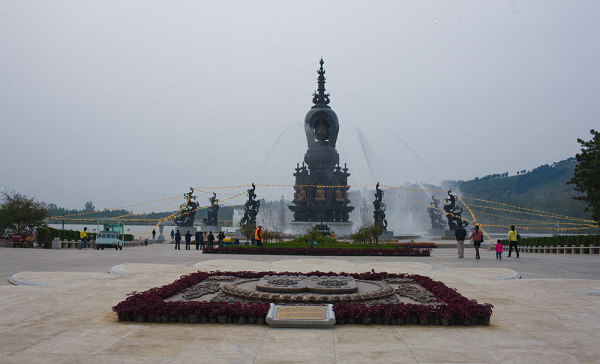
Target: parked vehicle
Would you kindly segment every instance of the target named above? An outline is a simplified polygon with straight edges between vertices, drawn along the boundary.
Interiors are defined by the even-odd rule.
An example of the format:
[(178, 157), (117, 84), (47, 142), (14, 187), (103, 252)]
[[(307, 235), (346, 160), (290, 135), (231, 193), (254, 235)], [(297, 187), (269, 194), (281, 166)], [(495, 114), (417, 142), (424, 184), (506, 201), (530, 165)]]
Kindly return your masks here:
[(123, 223), (119, 220), (115, 219), (105, 219), (101, 220), (98, 220), (96, 239), (96, 250), (102, 249), (103, 251), (105, 247), (113, 247), (117, 250), (122, 250), (124, 243), (124, 227)]
[(9, 234), (8, 239), (9, 241), (13, 243), (13, 248), (20, 247), (26, 247), (30, 248), (34, 247), (34, 243), (35, 237), (34, 235), (22, 234)]

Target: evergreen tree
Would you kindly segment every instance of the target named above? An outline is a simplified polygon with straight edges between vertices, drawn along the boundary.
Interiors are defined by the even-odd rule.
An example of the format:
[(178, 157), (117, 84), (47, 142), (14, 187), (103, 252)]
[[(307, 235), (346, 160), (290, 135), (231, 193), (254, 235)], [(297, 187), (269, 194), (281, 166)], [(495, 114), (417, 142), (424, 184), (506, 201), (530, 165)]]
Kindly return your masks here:
[(575, 168), (573, 177), (567, 183), (576, 185), (575, 190), (584, 193), (584, 195), (572, 197), (577, 200), (583, 200), (589, 204), (584, 210), (591, 212), (592, 219), (600, 224), (600, 132), (596, 131), (593, 128), (590, 132), (593, 137), (589, 142), (582, 139), (578, 138), (578, 142), (582, 145), (581, 153), (576, 154), (576, 159), (578, 163)]

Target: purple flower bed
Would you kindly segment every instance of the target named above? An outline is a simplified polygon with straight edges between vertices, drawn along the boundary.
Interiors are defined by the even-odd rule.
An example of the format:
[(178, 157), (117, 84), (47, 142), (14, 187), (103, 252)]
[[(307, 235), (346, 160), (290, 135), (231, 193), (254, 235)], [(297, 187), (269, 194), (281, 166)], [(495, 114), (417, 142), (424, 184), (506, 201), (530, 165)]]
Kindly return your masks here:
[(118, 314), (119, 321), (202, 323), (237, 323), (242, 324), (251, 323), (264, 324), (270, 303), (259, 302), (247, 303), (237, 303), (198, 301), (165, 301), (165, 299), (201, 282), (213, 275), (226, 275), (244, 278), (260, 278), (266, 275), (280, 274), (285, 275), (308, 275), (331, 276), (343, 275), (362, 280), (379, 280), (391, 278), (410, 278), (435, 295), (436, 299), (431, 305), (417, 304), (386, 304), (369, 306), (358, 303), (338, 303), (333, 306), (337, 324), (355, 323), (366, 324), (386, 324), (457, 325), (488, 325), (493, 306), (487, 303), (481, 304), (474, 300), (469, 300), (441, 282), (419, 275), (368, 272), (364, 273), (335, 273), (311, 272), (307, 273), (289, 272), (254, 272), (250, 271), (218, 272), (197, 272), (184, 276), (170, 284), (143, 292), (134, 292), (111, 309)]
[(292, 248), (286, 247), (238, 247), (229, 247), (205, 248), (203, 253), (212, 254), (245, 254), (268, 255), (296, 255), (319, 256), (430, 256), (431, 252), (431, 248), (414, 248), (398, 247), (395, 249), (369, 248), (300, 248), (296, 247)]

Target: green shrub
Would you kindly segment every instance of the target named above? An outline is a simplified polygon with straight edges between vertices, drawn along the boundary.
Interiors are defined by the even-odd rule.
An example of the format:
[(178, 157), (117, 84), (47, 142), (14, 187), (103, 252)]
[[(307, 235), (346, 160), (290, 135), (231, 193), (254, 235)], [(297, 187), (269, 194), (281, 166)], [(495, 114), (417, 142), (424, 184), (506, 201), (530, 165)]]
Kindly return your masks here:
[(378, 244), (378, 237), (382, 234), (383, 230), (382, 228), (369, 224), (369, 225), (362, 227), (355, 233), (350, 236), (353, 242), (357, 244), (369, 244), (374, 243)]

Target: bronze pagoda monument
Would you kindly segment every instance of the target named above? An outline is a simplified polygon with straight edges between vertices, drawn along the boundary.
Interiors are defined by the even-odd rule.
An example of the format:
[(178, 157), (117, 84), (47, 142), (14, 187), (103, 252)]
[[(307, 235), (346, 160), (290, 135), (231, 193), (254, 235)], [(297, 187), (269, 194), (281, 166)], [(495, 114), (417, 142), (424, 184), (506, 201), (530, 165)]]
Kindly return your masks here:
[(349, 187), (347, 182), (349, 174), (346, 165), (342, 167), (339, 162), (339, 155), (336, 149), (336, 143), (339, 130), (339, 122), (336, 114), (329, 105), (330, 101), (329, 94), (325, 92), (325, 71), (323, 67), (323, 59), (321, 59), (318, 74), (318, 89), (313, 95), (313, 105), (305, 117), (305, 130), (308, 146), (302, 165), (298, 163), (294, 173), (295, 179), (293, 206), (288, 206), (294, 213), (294, 219), (290, 224), (300, 226), (309, 223), (325, 223), (332, 227), (333, 231), (340, 233), (350, 233), (352, 223), (348, 221), (350, 212), (355, 208), (349, 205), (348, 193)]

